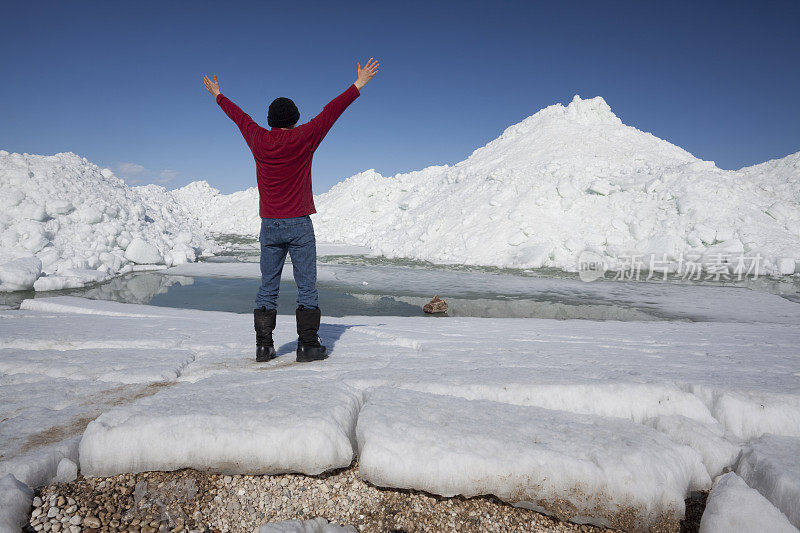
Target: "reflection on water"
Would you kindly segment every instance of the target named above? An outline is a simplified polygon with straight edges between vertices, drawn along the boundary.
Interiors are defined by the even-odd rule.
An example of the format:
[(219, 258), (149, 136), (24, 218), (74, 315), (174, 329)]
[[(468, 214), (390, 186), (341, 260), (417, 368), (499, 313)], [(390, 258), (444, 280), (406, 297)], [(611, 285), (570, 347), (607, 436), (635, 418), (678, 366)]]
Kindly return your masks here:
[[(259, 280), (194, 277), (167, 275), (155, 272), (141, 272), (120, 277), (99, 285), (79, 289), (45, 292), (10, 293), (2, 304), (18, 308), (23, 299), (64, 295), (166, 307), (245, 313), (250, 313), (254, 306), (254, 298), (259, 286)], [(611, 303), (572, 303), (565, 301), (540, 300), (519, 296), (484, 295), (468, 298), (448, 298), (449, 308), (447, 315), (432, 315), (437, 317), (450, 316), (524, 318), (580, 318), (600, 320), (656, 320), (661, 319), (652, 313)], [(426, 296), (381, 294), (373, 292), (356, 292), (319, 285), (320, 306), (326, 316), (366, 315), (371, 316), (429, 316), (422, 311), (422, 307), (430, 298)], [(296, 306), (297, 287), (291, 282), (282, 282), (278, 307), (279, 314), (293, 314)]]
[[(509, 281), (520, 277), (553, 278), (577, 281), (576, 274), (563, 272), (525, 271), (476, 267), (456, 267), (377, 257), (340, 255), (319, 257), (320, 263), (350, 265), (341, 272), (347, 282), (333, 278), (319, 283), (320, 306), (326, 316), (370, 315), (375, 316), (426, 316), (421, 308), (432, 297), (422, 290), (430, 286), (449, 287), (450, 295), (444, 294), (449, 304), (448, 316), (482, 317), (579, 319), (636, 321), (653, 320), (682, 320), (697, 319), (687, 312), (665, 311), (652, 297), (632, 301), (606, 292), (587, 290), (596, 287), (567, 281), (548, 288), (538, 284), (538, 289), (522, 287)], [(23, 299), (64, 295), (167, 307), (247, 313), (252, 311), (260, 280), (180, 276), (154, 272), (138, 272), (119, 277), (98, 285), (61, 291), (0, 293), (0, 307), (18, 308)], [(789, 300), (800, 303), (800, 278), (761, 278), (738, 282), (713, 284), (739, 286), (780, 295)], [(229, 262), (254, 261), (259, 250), (250, 241), (237, 242), (232, 255), (210, 258), (208, 262)], [(508, 281), (494, 285), (461, 287), (464, 272), (479, 272), (508, 275), (498, 277)], [(282, 314), (294, 314), (297, 289), (293, 282), (281, 282), (278, 310)], [(403, 279), (409, 272), (415, 283), (407, 284)], [(354, 283), (369, 275), (370, 283)], [(637, 282), (627, 282), (624, 286), (632, 288)], [(452, 273), (445, 277), (433, 271)], [(399, 278), (397, 272), (405, 272)]]
[(101, 300), (111, 300), (125, 303), (146, 304), (150, 303), (154, 296), (165, 293), (174, 285), (184, 286), (194, 284), (194, 278), (182, 276), (167, 276), (152, 272), (137, 272), (114, 278), (101, 284), (96, 284), (81, 288), (42, 292), (26, 291), (21, 291), (9, 293), (0, 293), (0, 304), (15, 308), (19, 308), (20, 303), (25, 299), (68, 295)]

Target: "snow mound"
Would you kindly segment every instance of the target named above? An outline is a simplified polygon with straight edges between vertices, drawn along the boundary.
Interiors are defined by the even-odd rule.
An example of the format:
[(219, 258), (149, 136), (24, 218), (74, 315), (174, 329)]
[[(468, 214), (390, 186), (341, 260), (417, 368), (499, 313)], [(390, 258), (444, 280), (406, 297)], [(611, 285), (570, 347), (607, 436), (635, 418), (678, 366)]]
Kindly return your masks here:
[(800, 438), (765, 434), (758, 439), (749, 443), (744, 449), (736, 467), (736, 473), (744, 479), (749, 486), (757, 490), (768, 500), (784, 513), (795, 527), (800, 528)]
[(33, 289), (48, 290), (75, 287), (101, 281), (133, 269), (133, 263), (155, 263), (169, 266), (195, 260), (198, 255), (212, 252), (217, 246), (204, 238), (202, 230), (177, 202), (158, 202), (148, 188), (129, 188), (108, 169), (103, 169), (72, 153), (41, 156), (0, 151), (0, 291)]
[(259, 203), (258, 189), (254, 187), (226, 195), (220, 194), (218, 190), (212, 187), (205, 181), (191, 182), (182, 188), (172, 191), (171, 194), (175, 201), (186, 208), (191, 210), (197, 223), (206, 231), (219, 234), (237, 234), (253, 236), (258, 236), (261, 220), (258, 213)]
[(784, 515), (757, 491), (751, 488), (738, 476), (732, 472), (723, 475), (716, 479), (713, 487), (708, 497), (699, 530), (700, 533), (760, 533), (764, 532), (777, 533), (796, 533), (797, 529), (790, 524)]
[(643, 530), (664, 520), (676, 522), (684, 517), (684, 499), (689, 491), (710, 486), (711, 482), (698, 453), (686, 446), (675, 444), (662, 434), (644, 426), (623, 420), (484, 401), (471, 401), (451, 397), (385, 388), (369, 392), (357, 424), (360, 475), (372, 483), (385, 487), (420, 489), (443, 496), (493, 494), (502, 499), (565, 519), (627, 529)]
[(313, 475), (332, 469), (349, 466), (353, 458), (353, 432), (361, 401), (360, 393), (340, 384), (331, 384), (308, 378), (282, 381), (262, 376), (233, 374), (174, 386), (158, 394), (106, 412), (87, 426), (80, 444), (80, 467), (83, 474), (89, 476), (107, 476), (123, 473), (187, 468), (233, 474), (267, 474), (298, 472)]
[(724, 171), (659, 138), (623, 124), (601, 97), (584, 100), (576, 96), (569, 105), (555, 104), (508, 128), (502, 135), (454, 166), (436, 166), (387, 178), (370, 169), (345, 180), (314, 200), (319, 211), (315, 218), (319, 240), (363, 245), (389, 257), (404, 257), (437, 262), (520, 268), (554, 267), (575, 271), (581, 251), (590, 250), (600, 254), (610, 269), (623, 269), (635, 255), (648, 268), (650, 259), (674, 269), (689, 257), (709, 270), (734, 272), (740, 256), (745, 258), (739, 269), (758, 268), (760, 272), (791, 274), (800, 255), (800, 153), (737, 171)]

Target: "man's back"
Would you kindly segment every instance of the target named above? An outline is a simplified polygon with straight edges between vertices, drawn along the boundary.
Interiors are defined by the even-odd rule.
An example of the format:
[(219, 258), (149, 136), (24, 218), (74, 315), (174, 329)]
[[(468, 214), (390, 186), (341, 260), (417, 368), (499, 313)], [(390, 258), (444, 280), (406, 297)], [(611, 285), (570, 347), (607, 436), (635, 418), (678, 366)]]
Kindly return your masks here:
[(236, 123), (253, 154), (256, 165), (259, 194), (259, 215), (263, 218), (288, 218), (308, 215), (316, 212), (313, 200), (311, 173), (313, 154), (335, 122), (344, 111), (360, 94), (355, 85), (351, 85), (348, 89), (324, 107), (322, 112), (306, 124), (288, 129), (278, 128), (266, 129), (260, 126), (248, 115), (221, 93), (215, 99), (226, 114)]

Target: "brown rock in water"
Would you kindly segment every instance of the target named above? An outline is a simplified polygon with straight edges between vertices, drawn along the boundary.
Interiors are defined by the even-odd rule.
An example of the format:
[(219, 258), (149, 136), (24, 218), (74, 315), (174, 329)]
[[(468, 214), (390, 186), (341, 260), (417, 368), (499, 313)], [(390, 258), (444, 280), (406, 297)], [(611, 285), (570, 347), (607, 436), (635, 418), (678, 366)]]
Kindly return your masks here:
[(430, 314), (437, 313), (445, 313), (448, 309), (448, 305), (446, 301), (439, 298), (436, 294), (433, 299), (429, 302), (423, 306), (423, 311)]

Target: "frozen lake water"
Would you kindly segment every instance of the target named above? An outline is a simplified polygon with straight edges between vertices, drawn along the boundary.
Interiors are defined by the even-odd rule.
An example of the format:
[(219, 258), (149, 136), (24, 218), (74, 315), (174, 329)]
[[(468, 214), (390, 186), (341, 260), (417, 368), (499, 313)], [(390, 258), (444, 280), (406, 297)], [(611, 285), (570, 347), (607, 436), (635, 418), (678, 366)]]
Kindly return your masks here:
[[(432, 264), (370, 256), (365, 250), (349, 246), (319, 245), (319, 275), (320, 306), (327, 316), (424, 316), (422, 306), (436, 294), (447, 300), (450, 307), (447, 316), (495, 318), (541, 318), (640, 321), (667, 320), (716, 321), (720, 320), (763, 321), (757, 315), (767, 313), (793, 318), (800, 315), (800, 279), (765, 277), (743, 281), (689, 281), (680, 279), (641, 281), (618, 281), (611, 272), (603, 279), (588, 283), (579, 280), (577, 274), (551, 270), (526, 271)], [(259, 283), (258, 244), (243, 239), (229, 244), (227, 254), (166, 270), (132, 273), (95, 286), (53, 292), (23, 292), (0, 294), (0, 303), (15, 309), (24, 298), (65, 295), (167, 307), (243, 313), (250, 313)], [(278, 309), (280, 314), (293, 314), (295, 306), (296, 290), (288, 259), (282, 282)], [(713, 296), (705, 308), (702, 301), (704, 293)]]

